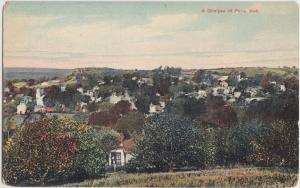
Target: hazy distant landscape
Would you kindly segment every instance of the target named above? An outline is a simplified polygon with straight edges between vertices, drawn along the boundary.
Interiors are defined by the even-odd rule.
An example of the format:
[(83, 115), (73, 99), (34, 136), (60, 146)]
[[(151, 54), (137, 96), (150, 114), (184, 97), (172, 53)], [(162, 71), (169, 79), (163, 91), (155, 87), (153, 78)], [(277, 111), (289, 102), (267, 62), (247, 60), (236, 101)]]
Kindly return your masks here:
[(4, 68), (3, 71), (4, 79), (8, 80), (19, 79), (34, 79), (47, 78), (51, 78), (55, 77), (62, 78), (66, 76), (72, 72), (72, 69), (56, 69), (38, 68)]

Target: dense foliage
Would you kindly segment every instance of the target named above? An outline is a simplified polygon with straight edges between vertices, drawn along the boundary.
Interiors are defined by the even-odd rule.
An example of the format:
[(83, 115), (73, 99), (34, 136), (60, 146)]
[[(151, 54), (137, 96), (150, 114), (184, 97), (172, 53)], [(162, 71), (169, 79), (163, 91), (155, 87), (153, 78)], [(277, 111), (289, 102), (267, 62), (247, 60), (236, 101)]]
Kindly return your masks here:
[(12, 138), (8, 140), (4, 147), (3, 154), (3, 176), (5, 181), (9, 184), (17, 184), (24, 181), (29, 182), (35, 182), (43, 184), (50, 180), (66, 177), (70, 178), (75, 176), (88, 177), (98, 176), (102, 173), (107, 161), (107, 156), (108, 152), (119, 144), (117, 133), (107, 130), (97, 131), (86, 125), (67, 119), (54, 119), (44, 118), (33, 123), (29, 123), (20, 129), (16, 131), (16, 133)]
[(167, 114), (161, 114), (159, 115), (155, 115), (147, 119), (144, 130), (145, 134), (142, 140), (138, 144), (135, 154), (134, 159), (131, 165), (138, 164), (138, 167), (142, 168), (146, 170), (154, 168), (154, 170), (160, 171), (164, 171), (169, 170), (171, 171), (175, 168), (179, 168), (189, 166), (195, 166), (199, 167), (203, 166), (203, 148), (200, 131), (192, 125), (191, 121)]

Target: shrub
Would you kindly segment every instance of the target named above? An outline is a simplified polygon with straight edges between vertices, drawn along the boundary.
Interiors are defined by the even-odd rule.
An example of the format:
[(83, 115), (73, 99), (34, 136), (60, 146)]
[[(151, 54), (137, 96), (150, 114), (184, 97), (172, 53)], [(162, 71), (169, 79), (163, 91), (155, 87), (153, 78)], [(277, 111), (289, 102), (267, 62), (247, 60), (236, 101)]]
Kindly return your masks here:
[(281, 166), (298, 167), (298, 136), (299, 134), (298, 129), (297, 122), (290, 122), (279, 120), (277, 120), (269, 124), (264, 124), (261, 128), (261, 133), (259, 137), (255, 141), (255, 146), (256, 148), (255, 153), (257, 162), (261, 165), (273, 166), (273, 165), (277, 166)]
[(74, 158), (79, 150), (79, 141), (70, 130), (67, 125), (54, 119), (45, 119), (47, 118), (25, 125), (24, 127), (16, 132), (15, 136), (8, 140), (3, 149), (3, 176), (5, 181), (9, 184), (16, 184), (24, 180), (29, 180), (43, 184), (52, 176), (65, 172), (72, 163)]
[(160, 114), (149, 117), (146, 122), (144, 130), (145, 134), (143, 138), (138, 142), (137, 147), (134, 158), (131, 162), (132, 164), (136, 164), (136, 168), (149, 169), (153, 168), (160, 171), (164, 171), (166, 170), (173, 171), (174, 168), (178, 168), (190, 166), (194, 166), (199, 167), (203, 166), (203, 157), (202, 138), (200, 132), (200, 130), (193, 126), (192, 122), (190, 120), (167, 114)]
[(103, 174), (107, 161), (107, 157), (110, 150), (114, 149), (119, 145), (118, 134), (110, 129), (102, 129), (98, 131), (87, 125), (69, 119), (43, 118), (41, 120), (26, 124), (22, 128), (17, 130), (15, 135), (5, 143), (3, 154), (3, 175), (5, 182), (12, 185), (23, 183), (28, 184), (35, 182), (42, 185), (50, 181), (56, 181), (63, 178), (67, 179), (80, 177), (82, 178), (99, 176)]

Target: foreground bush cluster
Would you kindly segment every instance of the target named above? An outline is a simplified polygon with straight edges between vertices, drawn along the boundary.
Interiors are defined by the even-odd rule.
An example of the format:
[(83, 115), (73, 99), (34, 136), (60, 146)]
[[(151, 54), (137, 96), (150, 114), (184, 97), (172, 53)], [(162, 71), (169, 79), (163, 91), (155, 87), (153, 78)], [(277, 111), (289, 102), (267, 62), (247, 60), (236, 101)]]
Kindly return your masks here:
[(50, 181), (54, 181), (68, 179), (74, 179), (90, 177), (98, 177), (104, 172), (104, 168), (107, 163), (107, 154), (119, 144), (118, 134), (112, 130), (104, 129), (97, 131), (90, 126), (73, 121), (69, 119), (53, 119), (45, 118), (35, 122), (27, 124), (20, 129), (16, 133), (12, 138), (8, 140), (3, 149), (3, 176), (6, 183), (11, 184), (18, 184), (22, 183), (29, 184), (34, 183), (39, 184), (44, 184)]
[[(126, 172), (171, 172), (177, 170), (212, 168), (223, 166), (247, 165), (254, 166), (276, 166), (292, 168), (298, 168), (298, 130), (296, 121), (291, 121), (275, 119), (271, 122), (261, 122), (248, 121), (229, 127), (210, 127), (200, 126), (188, 118), (167, 113), (162, 113), (150, 116), (146, 119), (142, 135), (136, 141), (136, 147), (132, 158), (126, 166)], [(88, 125), (68, 119), (44, 118), (35, 122), (27, 124), (17, 130), (15, 135), (6, 142), (3, 151), (3, 177), (6, 183), (13, 185), (32, 184), (42, 185), (57, 182), (99, 177), (105, 175), (105, 167), (108, 163), (109, 152), (119, 145), (119, 134), (111, 129), (105, 128), (97, 130)], [(192, 181), (193, 177), (188, 179), (183, 181)], [(260, 180), (264, 180), (265, 176), (259, 177)], [(240, 179), (232, 178), (239, 183)], [(220, 182), (229, 180), (223, 178)], [(153, 186), (160, 185), (153, 182)], [(145, 184), (137, 184), (138, 187)], [(280, 175), (279, 179), (285, 178)]]
[(268, 166), (282, 166), (296, 168), (298, 167), (298, 131), (296, 122), (288, 122), (281, 120), (276, 120), (271, 123), (259, 123), (255, 122), (241, 123), (238, 125), (226, 128), (206, 128), (198, 127), (191, 121), (181, 117), (168, 114), (160, 114), (148, 118), (144, 128), (145, 135), (138, 143), (134, 157), (127, 166), (127, 170), (131, 172), (168, 171), (173, 171), (173, 169), (190, 168), (197, 168), (221, 166), (245, 165)]

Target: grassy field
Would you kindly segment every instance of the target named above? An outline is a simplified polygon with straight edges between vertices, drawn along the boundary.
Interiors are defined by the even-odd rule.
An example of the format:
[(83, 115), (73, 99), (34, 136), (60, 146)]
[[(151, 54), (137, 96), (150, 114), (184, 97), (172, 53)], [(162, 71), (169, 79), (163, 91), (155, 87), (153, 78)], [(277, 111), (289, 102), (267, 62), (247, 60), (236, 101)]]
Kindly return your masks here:
[(102, 186), (111, 187), (115, 186), (136, 187), (144, 187), (148, 186), (155, 187), (175, 187), (173, 186), (182, 187), (291, 187), (297, 185), (298, 173), (295, 171), (276, 168), (235, 168), (231, 169), (216, 169), (184, 172), (162, 173), (144, 174), (146, 173), (138, 174), (115, 173), (106, 178), (92, 180), (88, 180), (78, 183), (73, 183), (62, 185), (65, 186), (81, 186), (88, 187), (90, 186), (95, 187)]

